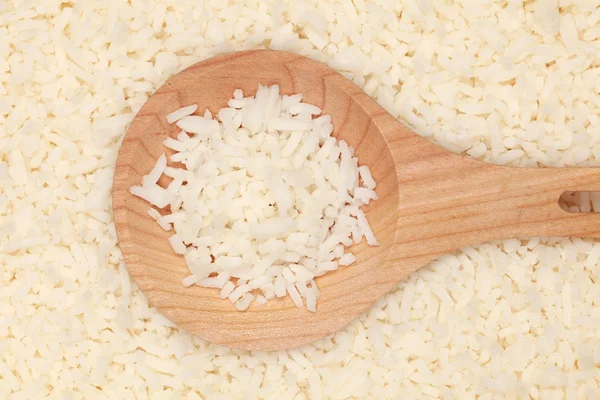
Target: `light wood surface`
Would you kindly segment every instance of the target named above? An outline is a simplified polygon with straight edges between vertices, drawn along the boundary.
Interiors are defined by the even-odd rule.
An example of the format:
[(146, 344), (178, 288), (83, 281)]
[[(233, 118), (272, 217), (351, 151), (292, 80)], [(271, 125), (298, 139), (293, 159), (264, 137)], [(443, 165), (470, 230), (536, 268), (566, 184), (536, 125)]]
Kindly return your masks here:
[[(117, 163), (113, 193), (114, 216), (121, 248), (130, 273), (153, 305), (182, 328), (211, 342), (237, 348), (268, 350), (291, 348), (314, 341), (340, 329), (371, 307), (373, 303), (411, 273), (439, 256), (465, 246), (502, 238), (534, 236), (563, 236), (600, 237), (600, 213), (565, 213), (557, 203), (563, 191), (588, 191), (600, 189), (600, 170), (591, 168), (529, 169), (495, 166), (459, 156), (427, 141), (396, 120), (351, 82), (323, 64), (289, 53), (262, 50), (233, 53), (202, 61), (174, 76), (151, 97), (133, 121), (122, 144)], [(129, 189), (150, 171), (159, 155), (167, 150), (161, 143), (167, 135), (174, 136), (179, 131), (166, 123), (165, 115), (185, 105), (199, 104), (198, 115), (208, 108), (214, 113), (224, 106), (236, 88), (243, 88), (245, 95), (254, 94), (259, 82), (266, 85), (279, 84), (283, 94), (302, 93), (305, 101), (316, 105), (332, 116), (336, 136), (342, 138), (355, 148), (361, 164), (369, 165), (376, 181), (379, 200), (364, 209), (381, 246), (357, 245), (350, 249), (358, 258), (358, 262), (317, 279), (322, 294), (316, 313), (296, 308), (289, 298), (272, 300), (263, 306), (254, 305), (240, 313), (229, 301), (218, 298), (218, 290), (197, 287), (183, 288), (181, 281), (188, 273), (183, 258), (172, 251), (167, 241), (168, 235), (147, 214), (149, 204), (130, 194)]]

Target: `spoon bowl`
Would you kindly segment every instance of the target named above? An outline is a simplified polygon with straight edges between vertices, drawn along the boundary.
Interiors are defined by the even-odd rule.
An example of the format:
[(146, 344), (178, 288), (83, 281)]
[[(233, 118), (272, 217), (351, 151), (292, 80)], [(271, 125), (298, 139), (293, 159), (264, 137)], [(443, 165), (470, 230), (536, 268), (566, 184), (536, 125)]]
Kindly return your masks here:
[[(490, 165), (454, 154), (424, 139), (399, 122), (350, 81), (327, 66), (303, 56), (271, 50), (256, 50), (221, 55), (195, 64), (168, 80), (142, 107), (129, 127), (118, 156), (113, 189), (114, 218), (121, 248), (130, 273), (151, 303), (169, 319), (189, 332), (214, 343), (251, 350), (279, 350), (306, 344), (339, 330), (368, 309), (408, 275), (439, 256), (465, 246), (502, 238), (530, 236), (577, 236), (600, 237), (600, 218), (595, 213), (581, 214), (564, 212), (557, 203), (563, 191), (588, 191), (600, 188), (600, 171), (593, 168), (529, 169)], [(321, 294), (315, 314), (295, 307), (289, 297), (271, 300), (264, 305), (252, 304), (248, 310), (240, 312), (226, 299), (219, 299), (219, 290), (195, 286), (184, 288), (181, 280), (189, 274), (183, 257), (174, 253), (167, 241), (172, 232), (163, 231), (147, 213), (149, 204), (129, 192), (150, 171), (161, 154), (170, 152), (162, 143), (167, 136), (176, 137), (180, 130), (166, 122), (166, 115), (186, 105), (199, 104), (198, 115), (208, 109), (214, 114), (226, 105), (235, 89), (243, 89), (245, 97), (256, 93), (258, 83), (265, 85), (279, 84), (282, 94), (302, 93), (304, 102), (315, 104), (332, 117), (334, 135), (354, 148), (360, 165), (368, 165), (376, 182), (379, 199), (363, 209), (380, 245), (375, 247), (359, 244), (348, 249), (357, 257), (356, 263), (316, 278)], [(162, 177), (158, 184), (167, 185), (170, 178)]]

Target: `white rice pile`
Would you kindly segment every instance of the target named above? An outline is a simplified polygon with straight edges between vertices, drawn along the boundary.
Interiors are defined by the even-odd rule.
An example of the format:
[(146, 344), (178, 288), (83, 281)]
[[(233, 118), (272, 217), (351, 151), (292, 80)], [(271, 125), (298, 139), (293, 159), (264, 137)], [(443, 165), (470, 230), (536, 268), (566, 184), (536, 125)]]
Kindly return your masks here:
[[(185, 169), (168, 167), (166, 154), (162, 154), (148, 175), (143, 177), (141, 186), (132, 186), (131, 193), (164, 210), (164, 215), (154, 208), (149, 208), (149, 213), (163, 229), (176, 231), (168, 240), (175, 253), (184, 255), (190, 274), (181, 282), (187, 287), (194, 285), (220, 289), (220, 297), (230, 299), (239, 311), (247, 309), (254, 300), (261, 305), (274, 298), (289, 295), (296, 306), (314, 312), (320, 293), (314, 278), (353, 263), (357, 258), (344, 247), (361, 242), (363, 235), (369, 245), (378, 245), (361, 206), (379, 198), (374, 191), (376, 184), (367, 165), (359, 167), (353, 150), (346, 142), (332, 137), (333, 127), (330, 115), (320, 115), (322, 110), (313, 105), (302, 102), (302, 94), (280, 95), (278, 84), (268, 87), (259, 85), (255, 96), (245, 97), (240, 89), (236, 90), (227, 107), (220, 110), (215, 119), (207, 109), (202, 116), (193, 115), (198, 105), (185, 106), (167, 115), (167, 122), (176, 124), (182, 130), (176, 138), (167, 138), (162, 144), (176, 152), (169, 159), (183, 164)], [(166, 188), (159, 186), (158, 181), (163, 174), (173, 179)]]
[(419, 133), (451, 150), (496, 163), (525, 166), (600, 165), (600, 14), (597, 1), (493, 1), (361, 0), (325, 1), (287, 0), (232, 2), (208, 0), (200, 2), (148, 0), (72, 1), (0, 1), (0, 329), (0, 399), (299, 399), (600, 399), (600, 242), (575, 239), (514, 239), (468, 248), (445, 257), (414, 274), (346, 330), (299, 349), (274, 353), (235, 351), (190, 337), (160, 316), (131, 282), (116, 243), (109, 202), (117, 146), (135, 112), (159, 85), (182, 68), (221, 51), (264, 47), (293, 51), (325, 62), (348, 76), (394, 115), (412, 124)]

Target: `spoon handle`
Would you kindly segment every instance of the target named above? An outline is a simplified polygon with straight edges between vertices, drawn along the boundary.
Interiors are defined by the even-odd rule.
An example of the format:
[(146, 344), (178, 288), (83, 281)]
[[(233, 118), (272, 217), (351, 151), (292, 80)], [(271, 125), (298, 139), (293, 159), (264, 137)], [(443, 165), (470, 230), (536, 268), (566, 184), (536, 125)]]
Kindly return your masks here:
[(559, 205), (559, 198), (565, 191), (600, 191), (600, 168), (521, 168), (494, 165), (463, 157), (448, 151), (412, 133), (400, 123), (381, 116), (378, 122), (389, 144), (396, 168), (398, 183), (398, 203), (397, 228), (393, 246), (388, 257), (391, 265), (396, 265), (402, 275), (406, 275), (439, 256), (467, 246), (505, 238), (541, 236), (568, 236), (600, 238), (600, 213), (571, 213), (563, 210)]

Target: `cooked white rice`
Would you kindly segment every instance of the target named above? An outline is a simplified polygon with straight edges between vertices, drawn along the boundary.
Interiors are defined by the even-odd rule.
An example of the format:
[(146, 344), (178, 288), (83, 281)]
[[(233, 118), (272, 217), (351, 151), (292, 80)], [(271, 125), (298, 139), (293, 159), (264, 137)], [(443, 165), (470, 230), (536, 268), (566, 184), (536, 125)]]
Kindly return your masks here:
[[(259, 84), (256, 96), (244, 98), (241, 90), (237, 89), (229, 103), (238, 105), (219, 110), (216, 121), (208, 111), (204, 116), (191, 115), (192, 106), (187, 106), (168, 114), (167, 121), (176, 121), (183, 130), (176, 140), (169, 138), (164, 141), (165, 146), (177, 151), (170, 159), (183, 163), (186, 169), (168, 167), (163, 153), (147, 176), (142, 177), (142, 186), (133, 186), (130, 191), (155, 206), (171, 205), (170, 213), (157, 218), (155, 209), (152, 215), (163, 229), (176, 231), (168, 240), (175, 253), (184, 255), (191, 275), (183, 280), (184, 286), (203, 285), (202, 278), (225, 273), (237, 282), (235, 287), (226, 297), (240, 310), (247, 309), (255, 297), (245, 295), (252, 290), (259, 290), (265, 299), (276, 291), (275, 282), (283, 275), (286, 290), (296, 306), (303, 307), (302, 296), (307, 302), (307, 309), (315, 312), (320, 293), (314, 279), (338, 267), (352, 264), (357, 259), (343, 247), (360, 241), (364, 235), (369, 245), (378, 245), (364, 213), (359, 207), (377, 199), (376, 186), (367, 165), (359, 166), (353, 150), (342, 140), (338, 141), (332, 137), (333, 128), (330, 115), (319, 116), (322, 110), (313, 105), (301, 102), (301, 94), (281, 96), (277, 85), (267, 87)], [(165, 193), (157, 183), (162, 173), (175, 178)], [(320, 268), (320, 263), (342, 258), (344, 263), (328, 264), (327, 270)], [(328, 152), (324, 157), (320, 152), (325, 145)], [(367, 182), (361, 182), (359, 175), (364, 176)]]
[[(272, 353), (235, 351), (191, 337), (157, 313), (129, 277), (118, 248), (110, 210), (110, 191), (119, 141), (139, 107), (168, 77), (200, 59), (225, 51), (264, 47), (297, 52), (325, 62), (348, 76), (394, 115), (410, 123), (420, 134), (451, 150), (492, 162), (512, 150), (510, 165), (531, 166), (599, 165), (600, 147), (599, 53), (600, 45), (598, 4), (591, 2), (356, 1), (269, 1), (237, 3), (138, 0), (134, 2), (81, 0), (74, 2), (0, 1), (0, 313), (0, 399), (240, 399), (413, 399), (598, 399), (600, 350), (598, 291), (600, 244), (589, 240), (541, 238), (505, 241), (469, 248), (444, 257), (414, 274), (346, 330), (299, 349)], [(596, 211), (600, 197), (590, 197)]]

